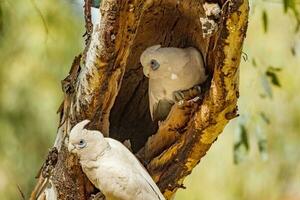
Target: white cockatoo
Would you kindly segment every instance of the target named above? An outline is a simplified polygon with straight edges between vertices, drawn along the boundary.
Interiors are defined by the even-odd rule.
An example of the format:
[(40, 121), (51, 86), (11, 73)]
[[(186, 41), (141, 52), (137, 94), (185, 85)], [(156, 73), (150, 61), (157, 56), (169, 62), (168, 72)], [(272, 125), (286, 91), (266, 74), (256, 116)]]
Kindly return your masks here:
[(119, 141), (109, 138), (104, 138), (101, 132), (94, 130), (88, 130), (83, 128), (89, 123), (89, 120), (84, 120), (73, 127), (70, 133), (69, 138), (68, 149), (69, 151), (78, 155), (83, 171), (89, 179), (105, 196), (107, 200), (164, 200), (164, 197), (151, 177), (146, 170), (133, 154), (121, 143)]
[(162, 48), (161, 45), (156, 45), (147, 48), (141, 55), (140, 60), (143, 67), (143, 72), (145, 76), (149, 78), (149, 86), (148, 90), (150, 111), (152, 120), (164, 120), (168, 115), (172, 105), (174, 104), (176, 99), (183, 98), (181, 91), (190, 89), (197, 86), (200, 90), (199, 84), (201, 84), (207, 79), (203, 59), (201, 53), (196, 49), (192, 47), (186, 48), (178, 48), (170, 47)]

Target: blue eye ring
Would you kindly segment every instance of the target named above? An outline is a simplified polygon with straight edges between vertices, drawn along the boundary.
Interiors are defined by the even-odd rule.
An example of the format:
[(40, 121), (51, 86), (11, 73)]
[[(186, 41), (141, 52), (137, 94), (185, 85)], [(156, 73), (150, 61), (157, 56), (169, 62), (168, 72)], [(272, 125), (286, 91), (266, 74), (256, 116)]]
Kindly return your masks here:
[(85, 147), (86, 145), (86, 143), (84, 139), (81, 139), (78, 144), (78, 146), (80, 149)]
[(153, 59), (150, 61), (151, 70), (152, 69), (154, 71), (158, 69), (160, 66), (160, 65), (157, 60)]

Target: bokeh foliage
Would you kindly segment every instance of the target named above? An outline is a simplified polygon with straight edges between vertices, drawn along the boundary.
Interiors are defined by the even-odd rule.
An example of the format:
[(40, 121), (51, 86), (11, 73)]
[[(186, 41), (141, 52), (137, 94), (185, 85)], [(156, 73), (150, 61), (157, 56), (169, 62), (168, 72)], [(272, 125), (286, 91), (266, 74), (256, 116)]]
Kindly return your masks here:
[[(175, 199), (242, 200), (262, 199), (275, 200), (293, 200), (300, 199), (300, 150), (299, 146), (300, 136), (300, 101), (299, 90), (300, 80), (297, 76), (300, 72), (300, 35), (295, 31), (299, 22), (295, 0), (276, 1), (271, 0), (255, 0), (251, 7), (249, 30), (244, 48), (245, 56), (241, 63), (241, 86), (239, 106), (241, 117), (232, 121), (208, 153), (185, 182), (187, 189), (179, 191)], [(62, 99), (60, 81), (66, 76), (73, 59), (83, 48), (83, 41), (82, 36), (84, 29), (81, 5), (74, 0), (45, 1), (29, 0), (0, 0), (0, 166), (0, 199), (20, 199), (17, 186), (18, 184), (27, 197), (34, 184), (34, 178), (55, 138), (58, 121), (56, 111)], [(234, 164), (234, 159), (241, 164)]]
[(17, 188), (18, 184), (28, 198), (34, 183), (34, 179), (48, 150), (54, 142), (58, 121), (57, 110), (62, 100), (62, 95), (60, 81), (66, 76), (73, 57), (79, 53), (83, 47), (82, 33), (84, 33), (82, 16), (80, 8), (76, 9), (73, 5), (66, 1), (0, 0), (0, 105), (0, 199), (20, 199)]

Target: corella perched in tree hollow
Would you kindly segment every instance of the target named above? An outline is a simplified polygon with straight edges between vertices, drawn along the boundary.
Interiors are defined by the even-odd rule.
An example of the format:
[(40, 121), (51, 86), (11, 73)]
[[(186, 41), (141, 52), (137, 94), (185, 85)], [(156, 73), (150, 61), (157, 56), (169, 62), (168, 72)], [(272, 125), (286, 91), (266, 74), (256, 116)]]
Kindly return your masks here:
[(122, 143), (110, 138), (104, 138), (101, 132), (94, 130), (88, 130), (83, 128), (89, 123), (89, 120), (84, 120), (73, 127), (70, 133), (69, 138), (68, 150), (78, 155), (83, 171), (89, 179), (105, 196), (107, 200), (165, 200), (159, 189), (146, 170), (136, 158)]
[(176, 48), (172, 47), (162, 48), (161, 45), (156, 45), (148, 48), (141, 54), (140, 60), (143, 67), (144, 75), (149, 78), (149, 86), (148, 90), (150, 110), (151, 116), (153, 120), (164, 120), (167, 116), (172, 106), (176, 101), (184, 98), (181, 91), (190, 89), (194, 87), (200, 88), (199, 84), (201, 84), (207, 79), (203, 59), (201, 53), (196, 49), (192, 47), (186, 48)]

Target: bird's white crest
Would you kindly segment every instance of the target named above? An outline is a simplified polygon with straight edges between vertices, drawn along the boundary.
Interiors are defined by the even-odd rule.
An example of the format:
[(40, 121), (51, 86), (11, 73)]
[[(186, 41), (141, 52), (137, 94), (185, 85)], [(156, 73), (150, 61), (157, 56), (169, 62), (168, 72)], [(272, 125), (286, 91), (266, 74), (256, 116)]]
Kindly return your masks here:
[(153, 52), (161, 48), (161, 45), (156, 45), (149, 47), (143, 52), (150, 53), (148, 52)]
[(91, 120), (84, 120), (82, 121), (77, 124), (72, 128), (71, 132), (77, 133), (81, 132), (84, 128), (90, 121)]
[(147, 56), (152, 55), (150, 54), (156, 51), (161, 48), (161, 45), (153, 45), (155, 46), (148, 47), (142, 54), (140, 58), (140, 63), (141, 61), (142, 65), (145, 63), (143, 62)]

